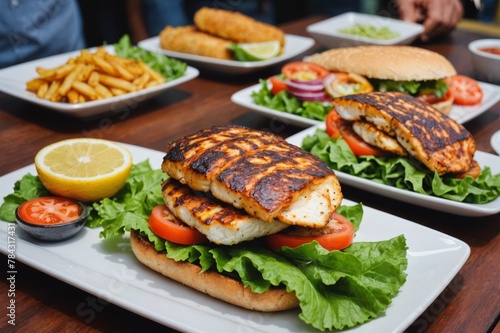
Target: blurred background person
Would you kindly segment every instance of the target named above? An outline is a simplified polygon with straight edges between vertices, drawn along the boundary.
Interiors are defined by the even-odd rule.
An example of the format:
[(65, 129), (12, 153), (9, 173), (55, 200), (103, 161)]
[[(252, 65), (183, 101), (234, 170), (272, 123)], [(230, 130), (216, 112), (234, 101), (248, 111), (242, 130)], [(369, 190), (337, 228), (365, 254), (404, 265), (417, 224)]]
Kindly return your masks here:
[(85, 42), (82, 27), (81, 13), (77, 2), (70, 0), (65, 1), (55, 0), (33, 1), (11, 0), (7, 1), (0, 1), (0, 68), (6, 67), (32, 60), (62, 53), (81, 49), (85, 47)]
[[(134, 42), (156, 35), (167, 25), (179, 26), (193, 24), (192, 18), (197, 10), (204, 6), (221, 9), (237, 11), (261, 21), (276, 25), (311, 15), (320, 15), (334, 16), (351, 11), (355, 12), (375, 14), (397, 18), (408, 21), (422, 23), (424, 27), (424, 33), (420, 36), (422, 41), (426, 41), (434, 37), (444, 35), (453, 30), (464, 15), (464, 3), (471, 4), (473, 0), (311, 0), (307, 1), (299, 0), (231, 0), (227, 1), (199, 0), (127, 0), (129, 8), (130, 25)], [(477, 9), (473, 15), (477, 15)]]
[[(110, 44), (116, 43), (125, 34), (130, 34), (128, 14), (125, 0), (78, 0), (83, 19), (83, 25), (85, 40), (88, 47), (103, 45), (103, 43)], [(169, 2), (172, 0), (166, 0), (163, 2)]]
[(420, 36), (420, 40), (427, 41), (431, 38), (447, 34), (456, 28), (459, 22), (464, 17), (464, 7), (461, 0), (396, 0), (398, 15), (399, 18), (405, 21), (423, 24), (424, 31)]
[(187, 15), (184, 0), (170, 0), (166, 1), (160, 0), (127, 0), (127, 8), (129, 19), (131, 38), (132, 42), (135, 44), (139, 41), (150, 37), (159, 35), (160, 31), (164, 29), (167, 25), (178, 26), (182, 26), (192, 24), (192, 20)]
[(127, 0), (127, 5), (129, 20), (131, 38), (134, 43), (152, 36), (157, 36), (167, 25), (176, 26), (194, 25), (193, 18), (195, 13), (202, 7), (209, 7), (240, 12), (257, 20), (269, 23), (274, 25), (274, 14), (272, 1), (254, 0), (231, 0), (227, 1), (199, 0)]

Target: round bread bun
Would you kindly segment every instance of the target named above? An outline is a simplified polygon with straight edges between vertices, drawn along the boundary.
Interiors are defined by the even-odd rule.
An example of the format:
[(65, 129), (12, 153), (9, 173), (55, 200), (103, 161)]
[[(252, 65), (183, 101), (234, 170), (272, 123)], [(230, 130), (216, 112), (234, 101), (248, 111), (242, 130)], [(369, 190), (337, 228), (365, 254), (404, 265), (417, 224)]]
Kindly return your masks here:
[(454, 66), (443, 56), (435, 52), (426, 49), (410, 46), (387, 46), (372, 45), (368, 46), (358, 46), (332, 49), (312, 55), (306, 61), (323, 66), (331, 71), (348, 72), (364, 76), (373, 79), (380, 79), (402, 81), (417, 80), (415, 81), (436, 80), (452, 76), (456, 74)]
[(453, 106), (454, 100), (455, 99), (451, 96), (446, 100), (444, 100), (437, 103), (432, 103), (431, 105), (435, 108), (442, 113), (446, 115), (449, 115)]
[(211, 271), (202, 272), (199, 266), (186, 262), (178, 262), (172, 259), (166, 257), (165, 253), (157, 251), (151, 243), (132, 230), (130, 234), (130, 240), (132, 251), (139, 261), (148, 267), (165, 276), (192, 288), (228, 303), (252, 310), (266, 312), (272, 312), (281, 311), (297, 307), (299, 303), (293, 292), (289, 293), (283, 288), (274, 288), (261, 294), (252, 292), (249, 287), (245, 287), (241, 282), (218, 273)]

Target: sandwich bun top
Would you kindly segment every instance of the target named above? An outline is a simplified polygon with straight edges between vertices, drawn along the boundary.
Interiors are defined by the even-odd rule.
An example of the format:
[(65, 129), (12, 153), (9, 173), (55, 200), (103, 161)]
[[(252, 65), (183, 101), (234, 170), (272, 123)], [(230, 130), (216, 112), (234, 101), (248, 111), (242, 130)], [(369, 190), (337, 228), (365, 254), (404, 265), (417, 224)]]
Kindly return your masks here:
[(372, 45), (368, 46), (358, 46), (332, 49), (313, 55), (306, 61), (320, 65), (332, 71), (347, 72), (364, 76), (368, 78), (389, 80), (404, 81), (417, 80), (415, 81), (436, 80), (452, 76), (456, 74), (454, 66), (443, 56), (435, 52), (426, 49), (410, 46), (387, 46)]

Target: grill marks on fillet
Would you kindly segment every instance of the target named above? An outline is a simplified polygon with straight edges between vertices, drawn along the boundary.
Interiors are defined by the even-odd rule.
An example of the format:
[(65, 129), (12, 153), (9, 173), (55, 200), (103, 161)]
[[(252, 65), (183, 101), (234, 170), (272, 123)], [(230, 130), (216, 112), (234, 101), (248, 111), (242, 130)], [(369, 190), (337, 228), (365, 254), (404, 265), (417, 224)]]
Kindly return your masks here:
[(194, 191), (188, 187), (173, 179), (170, 178), (162, 184), (162, 190), (165, 203), (174, 216), (183, 221), (190, 226), (198, 230), (205, 235), (212, 242), (218, 244), (230, 245), (260, 237), (280, 231), (289, 226), (288, 225), (275, 220), (271, 222), (266, 222), (250, 216), (243, 211), (215, 199), (208, 194)]
[(357, 121), (352, 124), (353, 131), (357, 134), (366, 142), (372, 145), (380, 148), (386, 151), (402, 156), (408, 155), (407, 151), (402, 147), (396, 139), (391, 136), (380, 130), (374, 125), (368, 122), (364, 121)]
[(366, 121), (372, 123), (380, 130), (396, 138), (401, 145), (413, 156), (419, 160), (431, 170), (435, 170), (442, 174), (450, 172), (464, 172), (470, 167), (475, 150), (475, 143), (471, 135), (464, 127), (421, 100), (405, 94), (394, 92), (374, 92), (372, 93), (346, 96), (334, 100), (334, 104), (338, 113), (342, 118), (353, 121)]
[(211, 182), (217, 172), (234, 159), (242, 156), (249, 152), (254, 151), (282, 139), (272, 134), (263, 132), (257, 134), (244, 127), (236, 126), (216, 126), (183, 138), (171, 144), (167, 150), (162, 167), (167, 174), (196, 190), (205, 191), (209, 191)]
[(260, 150), (248, 157), (239, 159), (222, 170), (213, 182), (212, 189), (213, 194), (225, 202), (231, 202), (234, 206), (243, 208), (250, 214), (257, 216), (264, 220), (268, 221), (274, 218), (280, 210), (292, 204), (301, 192), (314, 183), (316, 179), (324, 179), (332, 174), (332, 170), (324, 163), (319, 163), (315, 157), (299, 148), (285, 143), (278, 143), (266, 147), (266, 149)]
[[(217, 198), (238, 208), (243, 208), (247, 213), (260, 219), (269, 222), (276, 218), (280, 218), (287, 223), (320, 227), (326, 225), (328, 216), (340, 205), (342, 198), (340, 186), (334, 173), (322, 160), (272, 134), (253, 130), (238, 126), (218, 126), (181, 139), (171, 144), (164, 159), (162, 167), (166, 173), (195, 190), (210, 191)], [(300, 198), (300, 204), (308, 204), (315, 214), (303, 214), (303, 208), (292, 205)], [(314, 197), (316, 200), (304, 200), (310, 195), (310, 191), (319, 189), (321, 194)], [(288, 213), (279, 215), (286, 207)], [(320, 220), (310, 221), (313, 216)]]

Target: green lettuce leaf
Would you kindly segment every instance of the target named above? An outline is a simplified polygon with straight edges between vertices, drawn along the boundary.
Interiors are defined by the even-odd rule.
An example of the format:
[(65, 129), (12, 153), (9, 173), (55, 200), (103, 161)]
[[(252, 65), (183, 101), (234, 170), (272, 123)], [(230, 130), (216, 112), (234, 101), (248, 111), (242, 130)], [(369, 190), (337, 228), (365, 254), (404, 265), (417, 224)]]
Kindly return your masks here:
[(133, 166), (129, 177), (120, 191), (113, 198), (106, 198), (98, 202), (93, 202), (87, 225), (94, 228), (100, 226), (104, 227), (101, 236), (105, 238), (111, 238), (123, 235), (127, 231), (131, 229), (139, 229), (140, 226), (147, 225), (147, 221), (153, 208), (157, 205), (164, 203), (161, 191), (161, 183), (166, 176), (161, 170), (157, 169), (153, 170), (150, 165), (148, 159)]
[[(256, 293), (262, 293), (275, 286), (284, 286), (289, 292), (294, 291), (300, 303), (301, 312), (299, 316), (303, 321), (320, 330), (343, 329), (360, 325), (380, 315), (390, 304), (406, 280), (407, 259), (406, 254), (407, 247), (405, 237), (401, 235), (392, 239), (378, 242), (356, 242), (343, 251), (327, 251), (316, 242), (308, 243), (296, 248), (283, 247), (276, 253), (268, 250), (256, 241), (230, 246), (204, 245), (185, 246), (163, 241), (167, 256), (177, 261), (186, 261), (199, 265), (203, 271), (214, 270), (231, 277), (237, 276), (242, 283)], [(362, 206), (358, 204), (353, 206), (342, 206), (342, 212), (350, 216), (358, 226), (362, 215)], [(141, 234), (148, 233), (147, 229), (139, 229)]]
[(381, 183), (403, 189), (465, 203), (483, 204), (495, 200), (500, 194), (500, 174), (492, 175), (490, 167), (484, 167), (479, 177), (475, 179), (469, 176), (459, 179), (446, 175), (441, 177), (435, 172), (431, 172), (417, 161), (402, 157), (395, 157), (355, 156), (347, 144), (342, 138), (336, 139), (330, 138), (324, 130), (318, 129), (315, 134), (304, 138), (301, 147), (314, 154), (324, 161), (333, 169), (363, 178), (369, 179)]
[(416, 96), (422, 93), (431, 91), (435, 96), (439, 98), (443, 97), (446, 93), (448, 89), (449, 85), (441, 79), (437, 80), (419, 81), (412, 80), (408, 81), (380, 80), (378, 79), (371, 79), (370, 81), (374, 87), (376, 91), (380, 91), (384, 92), (391, 91), (395, 91), (412, 95)]
[(19, 205), (26, 201), (42, 196), (49, 195), (48, 190), (43, 185), (38, 177), (30, 174), (25, 174), (21, 180), (16, 181), (13, 191), (14, 192), (4, 197), (4, 201), (0, 207), (0, 219), (9, 222), (15, 222), (15, 211)]
[(326, 116), (332, 107), (331, 104), (317, 101), (313, 102), (305, 101), (301, 101), (284, 90), (275, 95), (272, 94), (265, 79), (260, 79), (261, 86), (261, 90), (252, 92), (251, 97), (256, 104), (276, 110), (301, 116), (307, 118), (317, 120), (325, 120)]
[(167, 81), (171, 81), (175, 79), (183, 76), (187, 69), (187, 63), (179, 60), (167, 57), (162, 54), (148, 51), (138, 46), (132, 46), (129, 35), (123, 35), (118, 42), (119, 43), (114, 44), (116, 54), (121, 57), (126, 58), (130, 58), (140, 60), (163, 76)]

